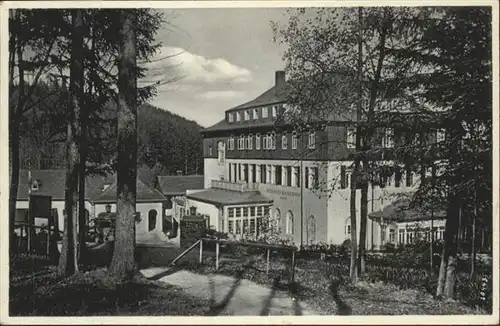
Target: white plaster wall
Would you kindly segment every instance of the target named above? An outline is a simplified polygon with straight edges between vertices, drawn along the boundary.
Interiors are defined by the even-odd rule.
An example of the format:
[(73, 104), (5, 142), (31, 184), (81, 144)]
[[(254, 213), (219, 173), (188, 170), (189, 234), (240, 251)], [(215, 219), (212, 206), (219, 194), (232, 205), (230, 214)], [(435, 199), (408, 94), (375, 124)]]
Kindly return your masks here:
[(191, 199), (188, 198), (186, 202), (186, 215), (189, 215), (189, 208), (193, 206), (197, 208), (196, 212), (203, 215), (208, 215), (209, 217), (209, 223), (211, 227), (213, 226), (217, 231), (218, 227), (218, 224), (219, 210), (215, 205)]
[[(328, 241), (335, 244), (341, 244), (347, 237), (345, 230), (346, 224), (350, 215), (350, 188), (340, 189), (340, 177), (341, 165), (345, 165), (348, 167), (353, 163), (348, 161), (342, 162), (331, 161), (328, 165), (328, 187), (330, 190), (331, 197), (328, 202)], [(419, 181), (418, 176), (414, 174), (412, 187), (406, 187), (406, 180), (403, 174), (402, 179), (401, 186), (396, 188), (394, 182), (384, 188), (374, 187), (373, 192), (371, 187), (368, 188), (368, 214), (382, 209), (394, 201), (397, 193), (406, 193), (414, 190)], [(374, 249), (379, 248), (381, 242), (380, 235), (381, 230), (378, 224), (368, 219), (367, 224), (366, 248), (371, 249), (373, 244)], [(360, 223), (361, 191), (357, 190), (356, 195), (357, 219), (357, 234), (359, 240)], [(383, 162), (389, 165), (393, 162)]]
[[(58, 215), (58, 227), (60, 231), (64, 231), (64, 217), (63, 213), (65, 205), (65, 202), (62, 200), (55, 200), (53, 201), (52, 202), (52, 209), (57, 209)], [(17, 201), (16, 204), (16, 208), (19, 209), (28, 209), (29, 207), (29, 203), (26, 199), (26, 201)], [(91, 212), (91, 206), (90, 202), (86, 201), (85, 204), (85, 208), (89, 211), (89, 215)]]
[[(141, 213), (141, 220), (136, 226), (136, 237), (140, 237), (149, 233), (154, 232), (162, 232), (163, 224), (162, 203), (136, 203), (136, 211)], [(148, 220), (149, 222), (148, 215), (150, 210), (155, 209), (157, 212), (156, 223), (155, 227), (152, 231), (148, 231)], [(99, 213), (107, 211), (105, 209), (107, 204), (95, 204), (96, 217)], [(111, 204), (111, 212), (116, 212), (116, 204)]]
[(225, 167), (227, 164), (227, 159), (225, 164), (219, 164), (218, 159), (216, 158), (205, 158), (204, 161), (204, 188), (210, 188), (211, 186), (211, 180), (220, 180), (221, 176), (225, 176)]
[[(340, 165), (350, 166), (352, 162), (346, 161), (342, 162), (338, 161), (325, 162), (309, 161), (302, 161), (303, 173), (306, 167), (319, 167), (319, 176), (323, 191), (314, 191), (304, 188), (304, 223), (307, 223), (307, 217), (311, 214), (316, 217), (317, 228), (326, 228), (317, 231), (318, 242), (325, 242), (340, 244), (346, 239), (345, 229), (346, 221), (350, 215), (350, 189), (340, 189)], [(295, 225), (295, 231), (294, 237), (296, 241), (300, 239), (300, 199), (277, 194), (276, 191), (293, 192), (300, 192), (300, 187), (290, 187), (265, 184), (260, 187), (262, 194), (275, 201), (275, 207), (279, 207), (282, 214), (282, 221), (284, 221), (286, 212), (290, 209), (294, 213)], [(205, 158), (205, 188), (211, 187), (211, 180), (219, 180), (221, 175), (227, 176), (229, 164), (234, 163), (247, 164), (286, 165), (296, 167), (300, 166), (300, 161), (282, 160), (237, 159), (226, 159), (225, 164), (221, 166), (216, 159), (209, 159)], [(371, 186), (368, 191), (368, 214), (381, 209), (393, 201), (395, 193), (413, 191), (419, 183), (419, 174), (413, 174), (413, 186), (407, 189), (405, 174), (402, 175), (401, 187), (395, 188), (394, 183), (382, 189), (377, 187), (373, 189), (373, 196)], [(368, 249), (377, 248), (381, 242), (379, 225), (368, 219), (367, 224), (367, 236), (366, 243)], [(361, 192), (357, 189), (357, 231), (359, 240), (360, 220), (360, 202)], [(204, 213), (200, 207), (198, 211), (203, 214), (207, 214), (214, 217), (218, 215), (218, 210), (211, 204), (212, 208), (206, 208)], [(387, 161), (383, 164), (392, 165), (394, 162)], [(211, 224), (218, 225), (216, 220), (211, 220)], [(302, 181), (306, 176), (302, 173)]]

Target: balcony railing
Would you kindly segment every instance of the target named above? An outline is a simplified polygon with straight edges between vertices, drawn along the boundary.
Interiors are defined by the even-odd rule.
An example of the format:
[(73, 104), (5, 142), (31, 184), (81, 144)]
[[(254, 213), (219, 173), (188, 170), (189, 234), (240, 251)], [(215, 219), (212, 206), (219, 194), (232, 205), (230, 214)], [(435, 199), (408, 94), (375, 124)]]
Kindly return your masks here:
[(212, 188), (216, 188), (221, 189), (234, 191), (245, 192), (257, 191), (258, 189), (258, 184), (254, 183), (250, 184), (246, 183), (238, 183), (221, 180), (212, 180), (211, 183)]

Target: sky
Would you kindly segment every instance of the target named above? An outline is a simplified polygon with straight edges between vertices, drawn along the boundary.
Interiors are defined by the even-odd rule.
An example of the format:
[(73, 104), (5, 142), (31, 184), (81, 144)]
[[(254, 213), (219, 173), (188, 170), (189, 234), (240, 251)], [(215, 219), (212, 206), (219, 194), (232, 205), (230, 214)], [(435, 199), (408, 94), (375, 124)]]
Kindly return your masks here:
[(253, 99), (274, 85), (274, 71), (284, 69), (282, 55), (287, 46), (274, 43), (270, 21), (285, 25), (288, 20), (285, 8), (249, 8), (197, 9), (160, 9), (165, 13), (166, 22), (157, 35), (157, 40), (163, 44), (153, 61), (146, 66), (151, 69), (145, 83), (157, 81), (176, 80), (158, 87), (158, 94), (148, 102), (162, 109), (168, 110), (207, 127), (216, 123), (224, 118), (224, 111), (245, 102)]

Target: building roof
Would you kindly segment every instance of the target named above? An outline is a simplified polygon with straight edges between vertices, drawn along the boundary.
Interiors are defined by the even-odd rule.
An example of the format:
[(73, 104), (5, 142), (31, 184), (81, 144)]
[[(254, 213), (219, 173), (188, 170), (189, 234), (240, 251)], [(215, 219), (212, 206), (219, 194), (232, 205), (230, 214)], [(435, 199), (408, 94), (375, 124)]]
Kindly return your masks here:
[[(156, 189), (146, 186), (139, 178), (136, 181), (137, 192), (136, 197), (136, 201), (139, 202), (164, 201), (166, 199), (161, 192)], [(116, 202), (117, 192), (117, 183), (115, 182), (104, 191), (103, 191), (101, 195), (94, 199), (93, 201), (97, 203), (109, 203)]]
[(234, 130), (244, 128), (262, 128), (271, 127), (275, 126), (275, 121), (269, 120), (244, 120), (237, 122), (233, 122), (229, 123), (225, 118), (213, 125), (204, 129), (202, 132), (218, 131), (229, 130)]
[[(65, 184), (65, 169), (51, 169), (47, 170), (31, 170), (31, 179), (39, 181), (41, 185), (38, 190), (32, 192), (32, 194), (37, 195), (51, 196), (53, 200), (64, 200)], [(89, 200), (100, 195), (105, 184), (111, 184), (114, 180), (114, 176), (88, 176), (86, 179), (85, 198)], [(18, 200), (28, 200), (29, 192), (29, 173), (27, 169), (21, 169), (20, 172), (18, 192)]]
[(165, 195), (177, 195), (186, 194), (186, 191), (189, 190), (204, 189), (204, 175), (185, 175), (179, 176), (175, 176), (158, 176), (158, 187), (161, 192)]
[(211, 188), (203, 191), (190, 194), (187, 195), (187, 198), (213, 204), (220, 205), (252, 204), (263, 203), (272, 203), (272, 200), (264, 196), (258, 191), (246, 192), (234, 191), (222, 189), (215, 188)]
[(272, 104), (282, 103), (286, 101), (287, 95), (287, 91), (283, 88), (279, 88), (275, 85), (254, 99), (250, 101), (230, 109), (225, 112), (239, 111), (238, 110), (251, 108), (264, 106)]
[[(267, 128), (275, 126), (278, 124), (282, 126), (290, 125), (294, 122), (305, 120), (302, 122), (307, 123), (334, 122), (347, 122), (356, 121), (357, 117), (356, 108), (345, 108), (339, 109), (335, 106), (330, 109), (317, 112), (322, 112), (324, 116), (319, 116), (318, 114), (309, 112), (306, 116), (298, 110), (297, 113), (286, 113), (277, 120), (273, 119), (269, 119), (245, 120), (229, 122), (225, 118), (213, 125), (202, 130), (202, 133), (216, 131), (235, 130), (249, 128)], [(283, 81), (283, 83), (272, 87), (256, 98), (250, 101), (225, 111), (232, 112), (247, 109), (267, 106), (269, 105), (287, 103), (289, 88), (294, 86), (294, 81)], [(325, 76), (319, 74), (318, 78), (327, 78), (335, 83), (329, 85), (333, 88), (340, 83), (343, 84), (347, 75), (343, 71), (338, 71)], [(317, 96), (317, 85), (313, 83), (304, 83), (301, 81), (298, 82), (307, 86), (300, 92), (307, 96)], [(331, 94), (339, 91), (332, 89)], [(336, 105), (333, 101), (331, 105)]]
[[(432, 216), (432, 213), (427, 210), (416, 208), (410, 207), (410, 200), (406, 198), (401, 198), (388, 205), (381, 210), (376, 212), (370, 213), (369, 215), (370, 219), (379, 220), (383, 219), (384, 221), (397, 222), (401, 223), (404, 222), (409, 222), (424, 221), (431, 220)], [(446, 218), (446, 211), (438, 210), (433, 213), (433, 217), (437, 220)]]
[[(32, 191), (33, 196), (34, 195), (52, 196), (52, 199), (64, 200), (65, 186), (65, 170), (59, 169), (55, 170), (32, 170), (31, 177), (32, 180), (39, 180), (40, 185), (39, 190)], [(19, 173), (19, 181), (17, 197), (18, 200), (28, 200), (29, 196), (29, 191), (31, 186), (29, 183), (29, 171), (26, 169), (21, 169)]]
[[(38, 180), (41, 185), (38, 190), (32, 192), (33, 195), (38, 195), (51, 196), (53, 200), (64, 200), (65, 190), (66, 171), (63, 169), (53, 169), (49, 170), (31, 170), (31, 180)], [(87, 176), (86, 181), (85, 196), (86, 200), (93, 201), (106, 199), (106, 202), (116, 202), (116, 175), (102, 176), (98, 175), (96, 176)], [(147, 187), (143, 182), (138, 179), (137, 188), (137, 200), (165, 200), (165, 197), (159, 191)], [(20, 175), (17, 200), (28, 200), (29, 196), (29, 175), (27, 169), (20, 169)], [(112, 194), (113, 199), (102, 198), (106, 194)], [(103, 192), (104, 185), (110, 186)]]

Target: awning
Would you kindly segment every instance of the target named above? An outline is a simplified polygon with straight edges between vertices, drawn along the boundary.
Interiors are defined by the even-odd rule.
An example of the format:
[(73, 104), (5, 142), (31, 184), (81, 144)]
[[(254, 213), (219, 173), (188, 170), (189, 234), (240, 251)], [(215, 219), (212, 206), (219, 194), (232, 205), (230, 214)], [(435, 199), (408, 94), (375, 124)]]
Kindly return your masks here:
[(433, 212), (429, 209), (419, 208), (410, 207), (410, 199), (406, 198), (401, 198), (388, 205), (381, 210), (376, 212), (371, 213), (368, 215), (370, 219), (377, 220), (381, 220), (395, 222), (409, 222), (431, 220), (432, 215), (434, 219), (442, 219), (446, 218), (446, 212), (442, 210), (437, 210)]

